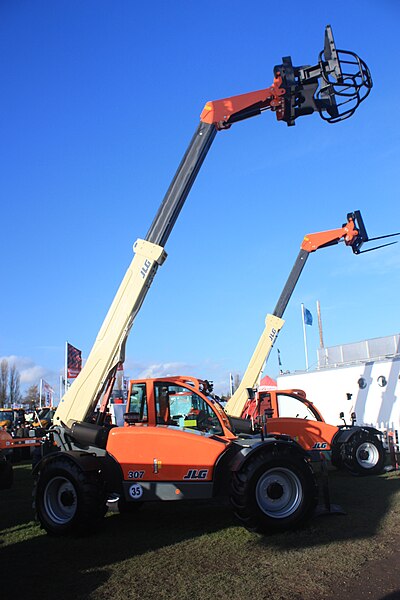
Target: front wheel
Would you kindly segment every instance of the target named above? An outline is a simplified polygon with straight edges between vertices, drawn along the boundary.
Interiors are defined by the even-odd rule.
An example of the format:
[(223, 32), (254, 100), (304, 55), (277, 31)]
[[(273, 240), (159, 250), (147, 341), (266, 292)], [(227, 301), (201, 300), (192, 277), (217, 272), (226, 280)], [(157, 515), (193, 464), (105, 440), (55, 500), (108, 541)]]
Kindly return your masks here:
[(37, 519), (47, 532), (54, 535), (63, 535), (71, 533), (85, 533), (93, 529), (94, 527), (104, 515), (107, 509), (103, 486), (96, 473), (83, 471), (77, 464), (63, 457), (58, 457), (48, 464), (43, 466), (35, 483), (34, 492), (34, 505)]
[(355, 437), (349, 441), (348, 446), (345, 453), (344, 466), (349, 470), (360, 475), (376, 475), (383, 471), (385, 460), (385, 451), (381, 441), (375, 436), (369, 434), (361, 437)]
[(233, 474), (231, 500), (236, 515), (244, 526), (249, 530), (262, 533), (281, 531), (296, 527), (310, 517), (316, 506), (318, 498), (318, 490), (314, 474), (306, 459), (294, 452), (281, 451), (281, 455), (272, 455), (272, 453), (263, 452), (248, 460), (239, 472)]

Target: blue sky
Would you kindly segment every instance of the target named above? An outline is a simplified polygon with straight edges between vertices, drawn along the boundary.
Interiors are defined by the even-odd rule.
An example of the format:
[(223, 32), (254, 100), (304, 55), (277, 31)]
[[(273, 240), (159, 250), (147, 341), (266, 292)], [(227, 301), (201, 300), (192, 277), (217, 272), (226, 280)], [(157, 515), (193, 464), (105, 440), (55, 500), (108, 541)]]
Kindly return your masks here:
[[(3, 289), (0, 298), (0, 356), (15, 361), (21, 373), (23, 388), (43, 377), (57, 388), (67, 339), (87, 355), (132, 255), (132, 243), (139, 237), (144, 237), (195, 129), (205, 102), (270, 86), (273, 66), (290, 54), (295, 65), (314, 64), (323, 45), (324, 25), (331, 23), (338, 48), (356, 51), (369, 65), (374, 81), (373, 91), (350, 120), (331, 126), (315, 115), (299, 119), (291, 129), (267, 112), (218, 134), (168, 243), (168, 258), (157, 274), (127, 344), (126, 375), (188, 374), (213, 379), (219, 392), (227, 391), (229, 372), (242, 374), (262, 330), (266, 313), (272, 311), (306, 233), (340, 227), (349, 211), (361, 210), (370, 237), (400, 230), (398, 159), (400, 145), (398, 53), (399, 4), (396, 0), (283, 3), (175, 1), (68, 0), (0, 1), (1, 142), (0, 146), (2, 223), (0, 239)], [(284, 370), (305, 368), (300, 306), (303, 301), (316, 318), (315, 300), (321, 303), (325, 342), (328, 346), (399, 333), (398, 305), (400, 264), (399, 245), (356, 257), (343, 244), (312, 254), (285, 314), (286, 321), (266, 370), (274, 377), (278, 371), (276, 348), (280, 349)], [(310, 366), (315, 364), (319, 332), (315, 324), (307, 328)]]

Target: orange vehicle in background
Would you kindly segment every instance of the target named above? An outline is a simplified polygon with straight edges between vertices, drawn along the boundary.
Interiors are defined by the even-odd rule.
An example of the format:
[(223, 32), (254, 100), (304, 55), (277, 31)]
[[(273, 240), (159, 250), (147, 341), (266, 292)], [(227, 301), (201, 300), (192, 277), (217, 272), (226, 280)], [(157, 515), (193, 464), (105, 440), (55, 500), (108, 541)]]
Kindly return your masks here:
[(16, 462), (22, 459), (29, 459), (31, 455), (31, 451), (33, 447), (39, 447), (41, 443), (39, 437), (29, 437), (29, 428), (27, 426), (25, 409), (20, 408), (8, 409), (0, 409), (0, 454), (7, 457), (7, 461)]
[(14, 430), (25, 423), (25, 410), (21, 408), (16, 409), (14, 408), (0, 408), (0, 428), (10, 431)]

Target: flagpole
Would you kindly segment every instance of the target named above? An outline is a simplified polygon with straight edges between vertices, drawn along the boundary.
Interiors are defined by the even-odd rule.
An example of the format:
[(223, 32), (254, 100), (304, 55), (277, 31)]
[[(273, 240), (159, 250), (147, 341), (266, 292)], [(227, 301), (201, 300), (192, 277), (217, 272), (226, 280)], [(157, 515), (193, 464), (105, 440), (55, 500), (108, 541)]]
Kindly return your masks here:
[(308, 355), (307, 346), (306, 329), (305, 318), (304, 305), (302, 302), (301, 307), (302, 314), (303, 334), (304, 342), (305, 358), (306, 370), (308, 371), (309, 366), (308, 363)]
[(64, 387), (64, 396), (67, 391), (68, 373), (68, 341), (66, 341), (65, 346), (65, 368)]
[(322, 324), (321, 311), (320, 304), (319, 300), (316, 301), (317, 311), (318, 320), (319, 332), (320, 344), (320, 348), (324, 348), (323, 331)]

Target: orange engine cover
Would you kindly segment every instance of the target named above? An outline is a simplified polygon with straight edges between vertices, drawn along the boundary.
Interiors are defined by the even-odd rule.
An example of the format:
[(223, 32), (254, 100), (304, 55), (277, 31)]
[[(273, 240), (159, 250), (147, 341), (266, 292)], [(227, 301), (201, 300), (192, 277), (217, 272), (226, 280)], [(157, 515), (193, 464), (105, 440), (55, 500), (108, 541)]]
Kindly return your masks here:
[(288, 435), (299, 443), (306, 450), (318, 449), (327, 450), (331, 450), (332, 439), (339, 429), (338, 427), (328, 424), (324, 422), (304, 419), (280, 417), (278, 418), (271, 418), (267, 420), (267, 429), (268, 433), (279, 433)]
[(202, 473), (202, 481), (211, 481), (213, 477), (214, 467), (218, 458), (226, 449), (230, 442), (221, 438), (216, 439), (206, 434), (188, 429), (183, 431), (167, 426), (132, 426), (115, 428), (110, 431), (107, 444), (107, 451), (121, 466), (123, 473), (124, 480), (135, 479), (142, 479), (146, 481), (177, 481), (186, 479), (189, 470), (195, 470)]

